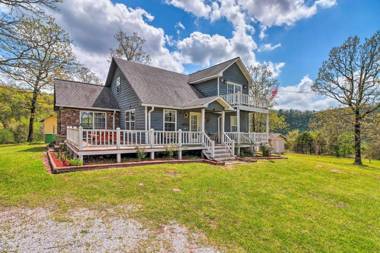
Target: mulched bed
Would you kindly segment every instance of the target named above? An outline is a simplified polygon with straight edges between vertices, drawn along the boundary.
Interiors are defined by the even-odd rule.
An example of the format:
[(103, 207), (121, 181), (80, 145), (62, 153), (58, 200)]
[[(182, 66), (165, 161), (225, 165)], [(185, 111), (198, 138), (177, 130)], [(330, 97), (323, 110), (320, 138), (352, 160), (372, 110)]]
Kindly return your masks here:
[[(174, 160), (151, 160), (131, 162), (118, 163), (100, 164), (92, 164), (80, 166), (58, 166), (62, 165), (62, 161), (58, 160), (54, 152), (49, 150), (47, 153), (49, 161), (51, 168), (51, 172), (54, 174), (70, 172), (90, 170), (100, 169), (117, 168), (122, 168), (134, 166), (152, 165), (157, 164), (169, 164), (190, 163), (201, 162), (210, 164), (215, 165), (224, 165), (224, 162), (220, 162), (203, 159), (178, 160), (172, 159)], [(55, 161), (60, 161), (61, 163), (56, 163)]]

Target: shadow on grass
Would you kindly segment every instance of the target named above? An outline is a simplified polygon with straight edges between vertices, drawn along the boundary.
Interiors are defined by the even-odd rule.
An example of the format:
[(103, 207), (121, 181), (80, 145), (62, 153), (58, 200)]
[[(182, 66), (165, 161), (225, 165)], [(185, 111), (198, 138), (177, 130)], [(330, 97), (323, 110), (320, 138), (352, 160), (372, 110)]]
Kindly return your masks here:
[(42, 152), (46, 150), (46, 147), (42, 146), (43, 147), (34, 147), (28, 148), (21, 150), (17, 151), (20, 152)]

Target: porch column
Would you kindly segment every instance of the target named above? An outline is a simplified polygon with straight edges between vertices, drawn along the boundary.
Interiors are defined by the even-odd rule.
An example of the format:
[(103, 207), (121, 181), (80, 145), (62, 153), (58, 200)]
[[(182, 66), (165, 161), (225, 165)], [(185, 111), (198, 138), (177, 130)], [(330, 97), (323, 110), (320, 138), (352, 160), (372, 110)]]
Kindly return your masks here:
[(240, 131), (241, 133), (240, 124), (240, 110), (241, 109), (237, 108), (237, 125), (238, 139), (239, 144), (240, 142)]
[(269, 134), (270, 130), (269, 125), (269, 109), (266, 115), (266, 131), (267, 139), (267, 143), (269, 143)]
[(222, 134), (221, 138), (221, 142), (223, 143), (224, 141), (225, 125), (225, 111), (222, 111), (222, 115), (221, 118), (222, 116), (221, 120), (222, 118), (221, 123), (221, 136)]
[(202, 108), (201, 111), (201, 131), (204, 132), (205, 132), (205, 108)]

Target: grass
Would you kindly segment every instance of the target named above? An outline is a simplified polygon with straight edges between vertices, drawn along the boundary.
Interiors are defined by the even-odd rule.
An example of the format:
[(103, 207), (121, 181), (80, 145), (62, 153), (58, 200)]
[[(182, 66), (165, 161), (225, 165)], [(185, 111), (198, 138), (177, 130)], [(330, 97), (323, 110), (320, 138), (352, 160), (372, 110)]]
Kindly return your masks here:
[[(380, 252), (380, 161), (374, 161), (362, 167), (352, 166), (352, 160), (329, 157), (290, 154), (288, 160), (266, 161), (229, 167), (220, 167), (204, 164), (156, 165), (141, 167), (81, 172), (57, 175), (51, 175), (46, 172), (41, 161), (43, 145), (0, 145), (0, 205), (30, 207), (57, 205), (62, 211), (75, 207), (98, 208), (123, 204), (132, 204), (139, 207), (136, 217), (158, 225), (174, 220), (191, 228), (202, 231), (213, 243), (234, 252), (276, 252), (280, 251), (303, 252)], [(179, 193), (172, 190), (178, 187)]]

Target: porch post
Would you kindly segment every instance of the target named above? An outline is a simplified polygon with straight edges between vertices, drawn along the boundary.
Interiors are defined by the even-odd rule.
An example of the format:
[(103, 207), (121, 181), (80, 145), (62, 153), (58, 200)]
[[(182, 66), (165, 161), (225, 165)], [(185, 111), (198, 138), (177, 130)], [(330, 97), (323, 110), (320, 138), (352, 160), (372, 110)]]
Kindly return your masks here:
[(221, 142), (224, 143), (224, 139), (225, 127), (225, 111), (222, 111), (222, 115), (221, 126), (221, 136), (222, 134), (221, 138)]
[(240, 126), (240, 110), (238, 106), (237, 111), (237, 125), (238, 139), (238, 143), (240, 143), (240, 131), (241, 133)]
[(202, 108), (201, 111), (201, 128), (202, 132), (205, 132), (205, 108)]
[(266, 115), (266, 131), (267, 139), (267, 143), (269, 143), (269, 131), (270, 133), (269, 124), (269, 108), (268, 111)]

